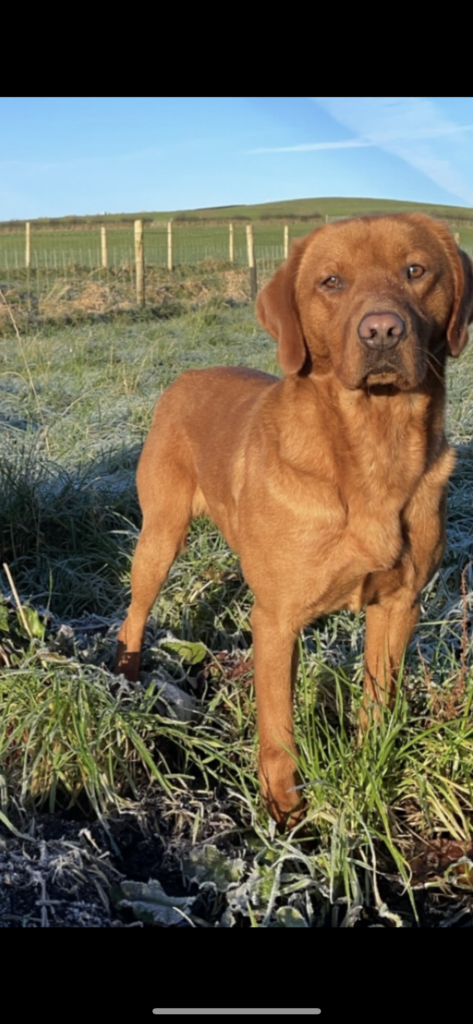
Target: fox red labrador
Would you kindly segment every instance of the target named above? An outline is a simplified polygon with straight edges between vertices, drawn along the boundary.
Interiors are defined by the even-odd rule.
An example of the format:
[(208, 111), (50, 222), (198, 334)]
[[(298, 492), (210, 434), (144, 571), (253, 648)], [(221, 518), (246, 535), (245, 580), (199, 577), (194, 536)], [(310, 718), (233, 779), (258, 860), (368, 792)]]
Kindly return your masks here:
[(304, 625), (333, 610), (366, 608), (365, 678), (362, 726), (381, 704), (392, 703), (399, 664), (418, 618), (420, 593), (439, 565), (444, 547), (446, 490), (454, 459), (444, 434), (445, 356), (458, 356), (465, 345), (473, 312), (472, 264), (443, 224), (419, 214), (368, 217), (332, 223), (295, 242), (288, 258), (258, 295), (257, 312), (261, 323), (276, 340), (283, 379), (242, 367), (186, 371), (161, 397), (139, 462), (137, 481), (144, 522), (133, 563), (131, 607), (119, 634), (117, 670), (131, 680), (138, 679), (143, 632), (149, 611), (177, 554), (183, 550), (191, 517), (208, 514), (240, 557), (243, 573), (255, 596), (252, 620), (259, 743), (259, 776), (266, 805), (281, 827), (296, 822), (302, 811), (297, 783), (291, 700), (297, 669), (297, 636)]

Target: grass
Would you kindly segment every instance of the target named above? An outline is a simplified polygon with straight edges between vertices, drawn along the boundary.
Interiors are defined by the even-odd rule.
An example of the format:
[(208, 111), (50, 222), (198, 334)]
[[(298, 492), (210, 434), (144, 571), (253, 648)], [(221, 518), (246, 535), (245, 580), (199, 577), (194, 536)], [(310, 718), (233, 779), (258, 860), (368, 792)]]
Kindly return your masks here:
[[(424, 593), (422, 622), (406, 657), (405, 682), (394, 711), (358, 746), (355, 725), (361, 691), (363, 616), (338, 613), (307, 629), (301, 641), (301, 668), (295, 708), (301, 771), (309, 807), (307, 825), (290, 836), (279, 837), (259, 804), (249, 616), (252, 600), (242, 580), (237, 561), (208, 522), (193, 523), (186, 555), (176, 561), (147, 627), (143, 687), (122, 687), (110, 673), (116, 632), (127, 605), (130, 565), (140, 521), (134, 485), (137, 458), (159, 393), (183, 368), (217, 364), (247, 364), (275, 372), (275, 346), (256, 323), (252, 306), (219, 290), (220, 278), (207, 269), (200, 276), (176, 279), (166, 319), (149, 313), (60, 326), (56, 322), (6, 334), (0, 344), (0, 562), (5, 564), (0, 609), (0, 814), (3, 822), (24, 822), (33, 807), (98, 815), (103, 821), (149, 792), (158, 794), (177, 844), (181, 833), (191, 838), (195, 857), (213, 845), (233, 865), (236, 839), (242, 867), (231, 883), (217, 880), (216, 861), (198, 868), (203, 889), (211, 882), (220, 895), (208, 918), (228, 925), (281, 926), (380, 924), (392, 926), (421, 920), (426, 886), (463, 894), (471, 888), (473, 737), (471, 706), (473, 695), (472, 649), (469, 625), (473, 595), (471, 524), (473, 408), (473, 349), (449, 367), (448, 434), (460, 453), (450, 492), (447, 552), (441, 569)], [(209, 810), (219, 805), (218, 825)], [(183, 694), (191, 711), (181, 714)]]

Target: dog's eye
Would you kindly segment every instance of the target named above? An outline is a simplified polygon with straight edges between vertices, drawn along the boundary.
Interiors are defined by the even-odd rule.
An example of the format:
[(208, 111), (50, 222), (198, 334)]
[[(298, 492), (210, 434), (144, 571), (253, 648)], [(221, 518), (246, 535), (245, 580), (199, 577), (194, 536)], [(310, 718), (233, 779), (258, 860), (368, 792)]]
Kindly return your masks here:
[(408, 279), (413, 280), (417, 280), (423, 277), (426, 272), (424, 267), (420, 265), (416, 264), (408, 265), (407, 271), (407, 275)]
[(322, 286), (327, 289), (337, 289), (341, 287), (342, 283), (340, 277), (337, 275), (331, 275), (322, 281)]

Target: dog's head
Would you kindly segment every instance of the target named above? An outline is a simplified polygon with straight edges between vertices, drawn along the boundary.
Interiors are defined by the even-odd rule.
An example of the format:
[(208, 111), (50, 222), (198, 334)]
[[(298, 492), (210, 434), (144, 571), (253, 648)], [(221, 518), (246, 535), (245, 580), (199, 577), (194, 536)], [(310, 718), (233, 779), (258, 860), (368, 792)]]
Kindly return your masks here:
[(367, 217), (328, 224), (293, 244), (289, 257), (258, 295), (257, 312), (261, 323), (278, 342), (278, 359), (285, 374), (334, 372), (343, 386), (353, 389), (389, 384), (406, 391), (423, 383), (429, 367), (435, 372), (442, 366), (446, 352), (458, 357), (468, 338), (468, 324), (473, 320), (473, 270), (470, 258), (457, 247), (448, 229), (442, 224), (420, 214)]

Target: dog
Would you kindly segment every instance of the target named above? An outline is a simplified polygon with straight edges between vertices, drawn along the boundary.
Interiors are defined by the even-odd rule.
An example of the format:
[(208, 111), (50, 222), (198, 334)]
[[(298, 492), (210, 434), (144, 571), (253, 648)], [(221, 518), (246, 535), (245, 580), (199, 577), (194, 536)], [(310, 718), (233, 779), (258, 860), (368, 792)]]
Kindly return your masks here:
[(447, 483), (455, 461), (444, 434), (445, 356), (458, 356), (466, 343), (473, 314), (473, 265), (443, 224), (416, 213), (364, 217), (331, 223), (295, 242), (287, 259), (257, 297), (257, 313), (262, 325), (277, 340), (282, 379), (249, 368), (221, 368), (185, 371), (162, 395), (138, 465), (137, 484), (144, 520), (132, 567), (132, 602), (119, 634), (116, 670), (132, 681), (138, 678), (142, 640), (147, 616), (175, 558), (183, 550), (189, 523), (194, 516), (209, 515), (239, 556), (244, 576), (255, 596), (252, 621), (259, 748), (259, 777), (266, 805), (281, 829), (298, 823), (305, 810), (299, 793), (292, 714), (300, 629), (320, 616), (341, 608), (366, 609), (365, 674), (360, 724), (365, 728), (383, 705), (392, 706), (400, 664), (419, 615), (420, 593), (440, 565), (444, 547)]

